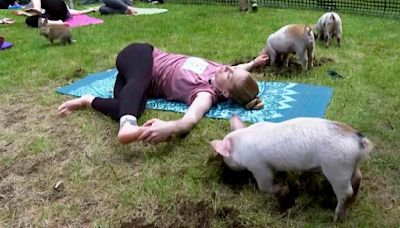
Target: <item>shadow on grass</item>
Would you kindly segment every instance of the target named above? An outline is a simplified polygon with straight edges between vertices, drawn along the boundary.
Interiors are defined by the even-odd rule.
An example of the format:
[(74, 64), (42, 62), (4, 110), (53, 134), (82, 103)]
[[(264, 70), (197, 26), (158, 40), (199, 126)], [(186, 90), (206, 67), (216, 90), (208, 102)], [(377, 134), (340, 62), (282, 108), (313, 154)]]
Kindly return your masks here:
[[(335, 209), (337, 201), (336, 197), (330, 184), (326, 178), (321, 173), (315, 172), (279, 172), (275, 174), (274, 183), (283, 186), (280, 192), (275, 194), (275, 197), (277, 201), (277, 211), (282, 214), (286, 214), (287, 210), (293, 207), (297, 198), (303, 196), (311, 198), (311, 205), (306, 206), (315, 207), (315, 206), (327, 209)], [(218, 167), (218, 172), (220, 173), (219, 180), (222, 184), (229, 186), (233, 191), (238, 192), (248, 185), (254, 185), (257, 189), (257, 184), (251, 172), (247, 171), (233, 171), (227, 167), (224, 163), (219, 160), (216, 160), (212, 157), (210, 162), (217, 163)]]

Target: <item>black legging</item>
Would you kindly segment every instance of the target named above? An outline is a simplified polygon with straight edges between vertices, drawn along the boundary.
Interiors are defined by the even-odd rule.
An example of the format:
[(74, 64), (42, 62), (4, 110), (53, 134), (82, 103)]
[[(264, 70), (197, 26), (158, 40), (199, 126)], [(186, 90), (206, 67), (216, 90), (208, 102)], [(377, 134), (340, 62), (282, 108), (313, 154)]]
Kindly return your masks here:
[(125, 14), (128, 8), (128, 6), (133, 6), (132, 2), (129, 0), (103, 0), (104, 5), (99, 8), (99, 12), (102, 14), (106, 15), (111, 14)]
[(45, 14), (38, 16), (37, 15), (26, 18), (26, 22), (28, 26), (34, 27), (38, 27), (38, 22), (39, 18), (44, 17), (50, 20), (60, 20), (64, 21), (70, 17), (69, 11), (64, 1), (62, 0), (41, 0), (41, 8), (45, 10)]
[(139, 118), (144, 111), (148, 97), (147, 93), (151, 83), (153, 63), (153, 47), (148, 44), (142, 44), (134, 43), (123, 49), (118, 55), (116, 61), (116, 65), (118, 73), (114, 87), (114, 98), (109, 99), (97, 98), (94, 99), (91, 105), (94, 109), (106, 115), (110, 116), (110, 117), (118, 122), (121, 116), (129, 114)]

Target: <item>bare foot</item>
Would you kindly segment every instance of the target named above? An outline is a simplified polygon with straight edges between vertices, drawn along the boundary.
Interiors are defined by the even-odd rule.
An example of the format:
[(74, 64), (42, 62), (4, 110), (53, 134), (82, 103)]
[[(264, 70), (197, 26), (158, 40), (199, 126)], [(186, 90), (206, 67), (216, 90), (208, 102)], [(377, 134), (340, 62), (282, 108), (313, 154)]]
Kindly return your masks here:
[(86, 107), (90, 105), (94, 99), (95, 97), (91, 95), (84, 95), (84, 96), (65, 102), (58, 107), (58, 111), (59, 115), (64, 116), (68, 115), (77, 109), (82, 107)]
[(121, 144), (127, 144), (137, 140), (138, 138), (148, 127), (144, 127), (128, 124), (123, 124), (118, 133), (118, 139)]
[(88, 11), (93, 12), (93, 13), (99, 11), (100, 6), (96, 6), (98, 7), (94, 7), (88, 8)]
[(42, 15), (42, 13), (43, 13), (41, 9), (31, 8), (27, 9), (26, 8), (25, 12), (30, 13), (34, 15)]
[(33, 15), (22, 10), (15, 10), (17, 11), (13, 11), (12, 13), (19, 16), (22, 15), (27, 16), (31, 16)]

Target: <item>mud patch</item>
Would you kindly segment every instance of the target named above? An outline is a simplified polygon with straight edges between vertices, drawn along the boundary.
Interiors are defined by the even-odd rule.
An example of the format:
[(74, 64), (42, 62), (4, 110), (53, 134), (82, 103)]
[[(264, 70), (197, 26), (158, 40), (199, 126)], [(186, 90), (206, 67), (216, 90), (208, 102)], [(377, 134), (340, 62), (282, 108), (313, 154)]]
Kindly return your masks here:
[(183, 200), (179, 202), (178, 207), (178, 212), (184, 224), (190, 225), (194, 227), (210, 227), (210, 225), (211, 221), (214, 216), (214, 212), (210, 202), (206, 201), (202, 201), (194, 202), (187, 200)]
[(196, 202), (180, 197), (181, 199), (178, 203), (179, 222), (175, 222), (175, 224), (171, 227), (177, 227), (175, 226), (183, 227), (195, 227), (199, 228), (206, 227), (211, 227), (212, 222), (214, 219), (219, 220), (229, 227), (243, 227), (238, 219), (240, 212), (235, 208), (227, 207), (217, 208), (213, 208), (212, 202), (204, 200), (198, 201)]
[(226, 227), (246, 227), (240, 223), (238, 219), (238, 217), (240, 214), (239, 210), (238, 210), (234, 208), (226, 207), (222, 207), (224, 208), (217, 209), (216, 213), (216, 217), (221, 220), (225, 222)]
[[(293, 76), (299, 74), (303, 72), (301, 65), (297, 59), (294, 55), (290, 55), (289, 58), (288, 68), (282, 66), (283, 62), (281, 60), (276, 62), (276, 66), (274, 67), (269, 67), (269, 62), (264, 66), (262, 66), (252, 69), (252, 72), (259, 74), (264, 74), (262, 75), (270, 77), (283, 76)], [(318, 67), (329, 63), (334, 63), (334, 59), (326, 57), (316, 58), (316, 56), (313, 60), (313, 63), (314, 67)], [(246, 58), (235, 60), (232, 64), (232, 65), (236, 65), (250, 61), (257, 57), (254, 57), (250, 58)]]
[(250, 184), (256, 184), (256, 182), (253, 176), (250, 172), (246, 170), (240, 171), (234, 171), (232, 170), (224, 163), (223, 158), (220, 154), (214, 153), (213, 153), (208, 156), (207, 164), (213, 164), (217, 166), (217, 171), (219, 175), (219, 182), (229, 186), (232, 189), (238, 191), (236, 190), (241, 190), (245, 185)]
[[(66, 197), (67, 193), (66, 194), (65, 184), (62, 182), (56, 184), (58, 185), (53, 187), (52, 188), (46, 198), (47, 198), (48, 201), (55, 201), (62, 198)], [(84, 205), (86, 205), (85, 203)]]
[(240, 171), (234, 171), (232, 170), (227, 166), (223, 163), (220, 166), (220, 172), (221, 172), (219, 181), (224, 184), (229, 186), (232, 189), (236, 191), (242, 190), (244, 186), (249, 184), (256, 185), (256, 181), (253, 176), (252, 173), (246, 170)]
[[(142, 215), (138, 215), (121, 224), (121, 228), (139, 227), (141, 228), (145, 227), (149, 228), (160, 227), (169, 227), (173, 228), (178, 227), (188, 227), (205, 228), (211, 227), (213, 221), (220, 221), (228, 227), (244, 227), (239, 219), (240, 214), (238, 209), (231, 207), (224, 206), (216, 209), (214, 204), (209, 200), (197, 200), (190, 199), (186, 196), (178, 195), (172, 204), (176, 210), (167, 209), (159, 205), (155, 205), (156, 209), (153, 215), (155, 219), (150, 222), (146, 220), (146, 216)], [(172, 214), (168, 213), (168, 211), (174, 213)]]
[(312, 198), (312, 202), (317, 205), (323, 208), (329, 209), (333, 209), (336, 207), (337, 201), (336, 197), (331, 185), (327, 179), (321, 173), (303, 172), (299, 177), (299, 189), (300, 193), (306, 194)]

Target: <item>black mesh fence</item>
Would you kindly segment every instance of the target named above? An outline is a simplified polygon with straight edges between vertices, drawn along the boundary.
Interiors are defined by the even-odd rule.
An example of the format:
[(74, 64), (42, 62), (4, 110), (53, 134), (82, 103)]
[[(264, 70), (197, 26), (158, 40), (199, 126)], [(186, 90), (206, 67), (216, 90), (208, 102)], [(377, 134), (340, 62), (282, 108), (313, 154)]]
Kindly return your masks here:
[[(257, 0), (258, 7), (286, 8), (299, 8), (316, 9), (328, 11), (343, 11), (356, 12), (364, 14), (381, 15), (383, 16), (396, 17), (400, 18), (400, 0)], [(166, 0), (170, 3), (189, 4), (218, 4), (235, 5), (239, 6), (239, 0)]]

